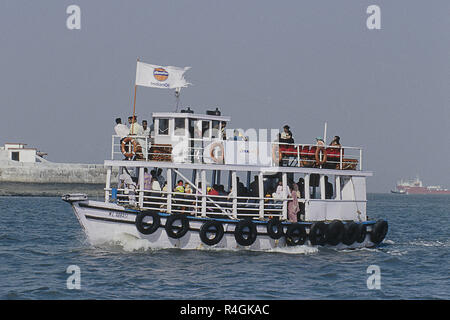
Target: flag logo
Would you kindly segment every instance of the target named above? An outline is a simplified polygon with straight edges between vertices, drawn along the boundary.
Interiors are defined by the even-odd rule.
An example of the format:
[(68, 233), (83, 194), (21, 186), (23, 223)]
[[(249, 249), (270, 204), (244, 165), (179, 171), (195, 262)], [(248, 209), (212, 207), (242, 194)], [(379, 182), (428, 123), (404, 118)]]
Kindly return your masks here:
[(162, 82), (163, 81), (167, 80), (169, 73), (163, 68), (155, 68), (153, 74), (154, 78), (157, 80)]

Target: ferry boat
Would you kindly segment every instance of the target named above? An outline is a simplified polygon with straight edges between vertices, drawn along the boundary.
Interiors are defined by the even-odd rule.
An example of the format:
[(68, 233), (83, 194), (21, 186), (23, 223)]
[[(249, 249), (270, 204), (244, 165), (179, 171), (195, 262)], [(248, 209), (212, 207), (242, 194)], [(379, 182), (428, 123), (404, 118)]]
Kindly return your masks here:
[[(61, 198), (71, 205), (91, 244), (111, 241), (124, 234), (139, 239), (145, 239), (151, 248), (255, 250), (261, 251), (298, 246), (322, 246), (340, 249), (379, 246), (388, 232), (387, 220), (370, 220), (367, 215), (366, 180), (373, 173), (362, 169), (362, 148), (342, 146), (326, 146), (326, 135), (315, 144), (287, 142), (281, 139), (276, 130), (267, 131), (250, 129), (230, 129), (230, 117), (222, 115), (219, 108), (199, 114), (187, 107), (179, 112), (152, 112), (152, 131), (147, 135), (111, 136), (111, 158), (103, 161), (107, 171), (103, 202), (91, 200), (84, 194), (66, 194)], [(117, 179), (112, 178), (113, 169), (120, 171)]]
[(408, 194), (450, 194), (450, 190), (443, 188), (440, 186), (424, 186), (421, 180), (417, 176), (415, 179), (405, 180), (401, 180), (397, 182), (396, 189), (397, 193)]

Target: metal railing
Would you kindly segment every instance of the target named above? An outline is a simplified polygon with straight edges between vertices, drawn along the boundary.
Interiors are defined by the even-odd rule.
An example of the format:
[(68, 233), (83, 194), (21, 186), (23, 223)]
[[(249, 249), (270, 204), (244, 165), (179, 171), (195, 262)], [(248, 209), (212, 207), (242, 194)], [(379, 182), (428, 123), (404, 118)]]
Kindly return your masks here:
[[(131, 135), (123, 139), (116, 135), (112, 135), (111, 160), (142, 160), (165, 161), (183, 163), (205, 163), (228, 164), (225, 155), (227, 151), (227, 146), (236, 146), (233, 141), (217, 139), (185, 138), (182, 150), (177, 150), (179, 156), (176, 156), (171, 145), (151, 145), (152, 138), (148, 136)], [(270, 154), (265, 154), (262, 158), (271, 158), (270, 165), (275, 167), (281, 166), (334, 169), (343, 170), (362, 170), (362, 149), (357, 147), (337, 146), (319, 146), (315, 144), (294, 144), (275, 142), (262, 142), (267, 145), (265, 149), (270, 150)], [(222, 154), (218, 157), (212, 157), (213, 153), (210, 149), (209, 152), (204, 152), (215, 143), (221, 144)], [(241, 141), (236, 143), (250, 143)], [(258, 157), (260, 151), (257, 149)]]
[[(255, 217), (261, 219), (276, 217), (283, 218), (283, 202), (293, 201), (290, 199), (277, 199), (275, 202), (273, 198), (263, 197), (265, 198), (224, 195), (217, 195), (173, 192), (152, 190), (133, 190), (122, 188), (118, 188), (116, 194), (110, 197), (109, 202), (115, 202), (120, 205), (134, 207), (138, 208), (142, 210), (149, 209), (153, 209), (168, 213), (181, 213), (204, 217), (216, 216), (237, 219), (241, 217)], [(263, 201), (261, 206), (261, 200)]]

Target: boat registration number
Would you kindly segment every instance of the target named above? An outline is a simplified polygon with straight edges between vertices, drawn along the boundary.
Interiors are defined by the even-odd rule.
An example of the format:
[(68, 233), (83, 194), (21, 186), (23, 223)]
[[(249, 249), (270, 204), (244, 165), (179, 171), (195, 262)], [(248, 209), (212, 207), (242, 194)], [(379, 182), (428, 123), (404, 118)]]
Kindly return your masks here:
[(120, 212), (109, 212), (109, 216), (111, 217), (118, 218), (126, 218), (128, 217), (128, 213)]

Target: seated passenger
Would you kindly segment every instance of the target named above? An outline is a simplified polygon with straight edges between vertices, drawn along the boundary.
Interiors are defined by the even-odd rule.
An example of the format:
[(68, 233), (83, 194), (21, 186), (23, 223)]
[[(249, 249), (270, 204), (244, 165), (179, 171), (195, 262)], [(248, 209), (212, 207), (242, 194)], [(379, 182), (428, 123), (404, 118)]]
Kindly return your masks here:
[(325, 198), (327, 199), (331, 199), (333, 195), (333, 185), (328, 180), (328, 176), (325, 176)]
[(292, 131), (291, 133), (290, 128), (287, 124), (283, 127), (284, 131), (283, 132), (279, 134), (279, 141), (280, 143), (289, 144), (293, 144), (294, 142), (294, 140), (292, 136)]
[(325, 145), (324, 141), (322, 137), (317, 137), (316, 140), (316, 144), (319, 148), (320, 147), (326, 146)]
[(177, 185), (174, 190), (174, 191), (179, 193), (183, 193), (185, 192), (183, 184), (183, 180), (178, 180)]

